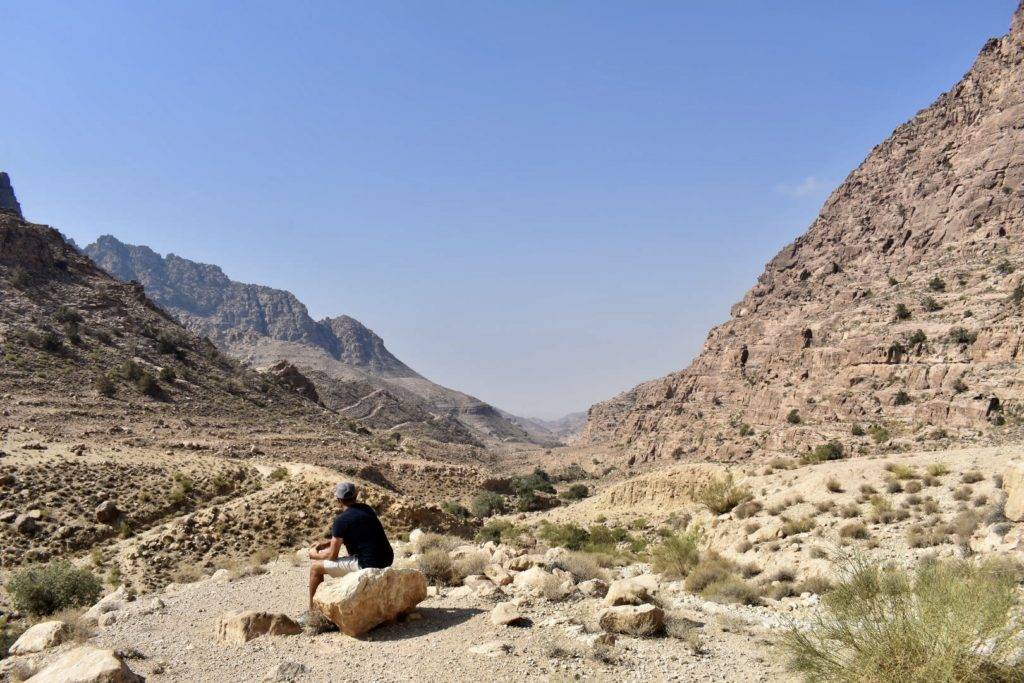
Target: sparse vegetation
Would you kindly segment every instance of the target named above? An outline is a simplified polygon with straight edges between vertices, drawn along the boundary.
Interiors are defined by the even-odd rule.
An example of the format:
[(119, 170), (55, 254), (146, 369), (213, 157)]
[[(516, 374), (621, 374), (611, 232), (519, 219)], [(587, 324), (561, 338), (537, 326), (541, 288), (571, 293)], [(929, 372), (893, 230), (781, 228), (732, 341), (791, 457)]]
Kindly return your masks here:
[(19, 610), (37, 616), (45, 616), (66, 608), (88, 605), (96, 601), (102, 591), (102, 581), (88, 569), (74, 567), (70, 562), (63, 560), (54, 560), (45, 565), (25, 568), (14, 572), (6, 582), (5, 587), (15, 607)]
[(798, 409), (794, 408), (788, 412), (786, 419), (787, 423), (796, 425), (801, 423), (802, 419)]
[(471, 512), (475, 517), (480, 518), (488, 517), (505, 511), (505, 502), (503, 497), (496, 493), (489, 491), (482, 491), (472, 498), (469, 508)]
[(977, 339), (977, 333), (970, 331), (963, 327), (955, 327), (950, 330), (949, 335), (949, 339), (952, 343), (962, 345), (969, 345), (974, 343)]
[(844, 451), (841, 443), (833, 441), (816, 446), (813, 450), (806, 453), (801, 457), (801, 461), (806, 464), (810, 464), (834, 460), (843, 459)]
[(895, 308), (894, 315), (894, 321), (903, 321), (911, 318), (911, 312), (909, 308), (903, 303), (899, 303)]
[(822, 597), (822, 607), (809, 630), (793, 628), (780, 644), (793, 670), (815, 681), (869, 681), (923, 683), (954, 681), (1010, 681), (1024, 678), (1024, 665), (1017, 658), (1024, 627), (1014, 616), (1021, 602), (1016, 592), (1017, 577), (1002, 564), (991, 562), (979, 564), (954, 560), (922, 562), (914, 572), (883, 567), (865, 560), (847, 559), (842, 569), (843, 580)]
[(739, 485), (734, 482), (732, 472), (727, 472), (723, 477), (714, 479), (695, 492), (694, 499), (706, 507), (715, 514), (722, 514), (730, 511), (739, 505), (751, 499), (752, 495), (749, 487)]
[(704, 536), (702, 531), (698, 526), (686, 532), (674, 534), (666, 538), (651, 550), (651, 557), (652, 569), (656, 572), (672, 579), (682, 578), (688, 575), (697, 564), (700, 558), (700, 548), (704, 541)]

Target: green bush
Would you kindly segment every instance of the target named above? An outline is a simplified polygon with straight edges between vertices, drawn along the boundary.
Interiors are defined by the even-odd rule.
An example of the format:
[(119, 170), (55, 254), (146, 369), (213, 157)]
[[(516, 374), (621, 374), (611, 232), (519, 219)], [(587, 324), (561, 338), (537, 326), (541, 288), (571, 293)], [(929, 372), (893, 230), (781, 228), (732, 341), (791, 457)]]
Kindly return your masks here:
[(964, 560), (923, 561), (914, 571), (882, 567), (869, 561), (847, 558), (841, 568), (842, 580), (821, 598), (821, 606), (809, 629), (792, 628), (780, 643), (791, 669), (815, 681), (867, 681), (911, 683), (1024, 681), (1024, 665), (1018, 657), (1024, 632), (1024, 624), (1016, 617), (1020, 607), (1017, 572), (1003, 562), (992, 560), (978, 564)]
[(874, 442), (880, 444), (886, 442), (890, 439), (890, 432), (885, 427), (878, 425), (872, 425), (868, 430), (871, 437)]
[(556, 490), (552, 484), (550, 476), (543, 469), (537, 468), (532, 474), (525, 476), (513, 479), (512, 484), (513, 488), (517, 495), (521, 496), (528, 492), (534, 492), (539, 491), (551, 494), (555, 494)]
[(786, 419), (787, 423), (792, 424), (800, 424), (802, 420), (798, 409), (794, 408), (788, 412)]
[(668, 536), (651, 550), (651, 562), (653, 571), (672, 579), (682, 578), (687, 576), (700, 559), (700, 549), (704, 540), (704, 535), (701, 527), (697, 527), (684, 533), (678, 533)]
[(861, 425), (855, 423), (851, 428), (851, 434), (856, 437), (860, 437), (865, 435), (865, 431)]
[(589, 491), (588, 487), (582, 484), (572, 484), (567, 490), (562, 493), (562, 497), (567, 500), (581, 500), (589, 496)]
[(903, 303), (899, 303), (896, 307), (894, 313), (894, 320), (899, 321), (908, 320), (911, 316), (911, 312), (907, 306)]
[(102, 582), (90, 570), (76, 568), (68, 561), (58, 560), (42, 566), (31, 567), (14, 572), (5, 585), (7, 591), (15, 607), (19, 610), (38, 616), (48, 615), (66, 608), (89, 605), (96, 601), (102, 590)]
[(922, 307), (928, 312), (936, 312), (942, 310), (943, 306), (936, 300), (932, 297), (928, 296), (922, 300)]
[(929, 281), (928, 286), (931, 291), (940, 292), (944, 292), (946, 289), (946, 283), (941, 277), (935, 276)]
[(98, 394), (107, 397), (111, 397), (115, 394), (116, 390), (114, 383), (106, 374), (99, 374), (94, 381), (94, 386)]
[(907, 405), (911, 403), (911, 398), (907, 392), (903, 390), (899, 390), (894, 397), (894, 406), (902, 406)]
[(572, 550), (581, 550), (591, 538), (589, 532), (574, 523), (558, 524), (543, 520), (540, 525), (538, 535), (541, 539), (553, 546), (563, 547)]
[(694, 500), (702, 504), (715, 514), (722, 514), (730, 511), (737, 506), (751, 499), (752, 495), (748, 487), (735, 484), (731, 473), (727, 473), (723, 478), (715, 478), (694, 493)]
[(472, 514), (476, 517), (481, 518), (504, 512), (505, 510), (505, 502), (503, 497), (496, 493), (488, 491), (482, 491), (472, 498), (469, 508)]
[(442, 511), (446, 513), (457, 517), (464, 518), (470, 517), (470, 511), (466, 507), (455, 501), (446, 501), (441, 504)]
[(977, 333), (969, 331), (966, 328), (960, 327), (950, 329), (949, 336), (950, 341), (957, 344), (966, 345), (973, 344), (977, 338)]
[(141, 393), (147, 396), (154, 397), (158, 396), (160, 393), (160, 388), (156, 379), (150, 374), (144, 371), (142, 374), (135, 382), (136, 389)]
[(159, 372), (158, 376), (160, 381), (166, 382), (170, 383), (175, 381), (177, 377), (175, 372), (172, 368), (168, 367), (163, 367)]
[(842, 459), (844, 455), (843, 445), (838, 442), (829, 442), (817, 446), (811, 451), (802, 455), (801, 460), (806, 464), (812, 464), (827, 461)]
[(476, 539), (480, 542), (484, 542), (491, 541), (495, 543), (501, 542), (514, 544), (523, 530), (507, 520), (493, 520), (486, 523), (476, 534)]
[(908, 345), (913, 346), (918, 346), (924, 344), (927, 340), (927, 336), (920, 328), (912, 334), (907, 338)]

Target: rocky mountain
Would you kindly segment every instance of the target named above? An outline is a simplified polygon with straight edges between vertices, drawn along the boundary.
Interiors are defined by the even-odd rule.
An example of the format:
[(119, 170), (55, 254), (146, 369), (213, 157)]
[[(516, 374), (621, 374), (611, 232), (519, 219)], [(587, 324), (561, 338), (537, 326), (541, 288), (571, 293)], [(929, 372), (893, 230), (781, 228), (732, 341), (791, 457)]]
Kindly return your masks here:
[(834, 191), (809, 229), (771, 260), (753, 288), (731, 310), (731, 320), (711, 331), (699, 356), (687, 369), (637, 387), (590, 409), (584, 438), (628, 444), (632, 460), (698, 457), (737, 459), (759, 451), (801, 453), (830, 440), (852, 450), (900, 449), (919, 442), (928, 448), (950, 442), (999, 440), (1018, 431), (1024, 375), (1020, 363), (1024, 348), (1024, 79), (1024, 5), (1015, 13), (1010, 34), (988, 41), (971, 69), (952, 89), (895, 131)]
[(83, 251), (119, 280), (140, 282), (150, 297), (192, 331), (209, 338), (226, 353), (254, 367), (265, 368), (285, 360), (293, 363), (314, 382), (323, 405), (376, 428), (412, 432), (440, 440), (476, 443), (499, 441), (533, 442), (551, 446), (558, 440), (547, 432), (520, 426), (491, 406), (471, 396), (430, 382), (394, 356), (378, 335), (348, 315), (314, 321), (303, 304), (289, 291), (233, 281), (217, 266), (199, 263), (171, 254), (161, 256), (148, 247), (126, 244), (107, 234)]
[(21, 207), (16, 197), (9, 177), (6, 172), (0, 172), (0, 211), (4, 211), (13, 213), (20, 217), (22, 216)]

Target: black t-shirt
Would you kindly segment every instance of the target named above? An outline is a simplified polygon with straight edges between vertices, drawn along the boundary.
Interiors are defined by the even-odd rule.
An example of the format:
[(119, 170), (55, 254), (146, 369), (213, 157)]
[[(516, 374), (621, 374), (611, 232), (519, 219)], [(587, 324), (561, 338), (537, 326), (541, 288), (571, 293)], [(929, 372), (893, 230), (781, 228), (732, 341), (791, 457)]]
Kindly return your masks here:
[(373, 509), (366, 504), (357, 503), (350, 506), (335, 518), (331, 531), (332, 537), (343, 539), (348, 554), (356, 558), (360, 568), (381, 568), (390, 566), (393, 561), (393, 552), (382, 525)]

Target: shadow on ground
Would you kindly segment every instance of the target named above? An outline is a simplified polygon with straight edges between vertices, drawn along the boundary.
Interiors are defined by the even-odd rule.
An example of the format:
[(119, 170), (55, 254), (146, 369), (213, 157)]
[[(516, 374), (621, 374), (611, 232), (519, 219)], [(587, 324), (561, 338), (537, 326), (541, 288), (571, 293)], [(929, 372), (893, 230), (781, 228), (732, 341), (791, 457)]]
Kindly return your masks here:
[(484, 610), (476, 608), (443, 608), (425, 607), (415, 610), (422, 618), (415, 620), (408, 619), (383, 625), (373, 630), (361, 639), (368, 641), (383, 642), (401, 640), (426, 636), (432, 633), (455, 627), (484, 612)]

